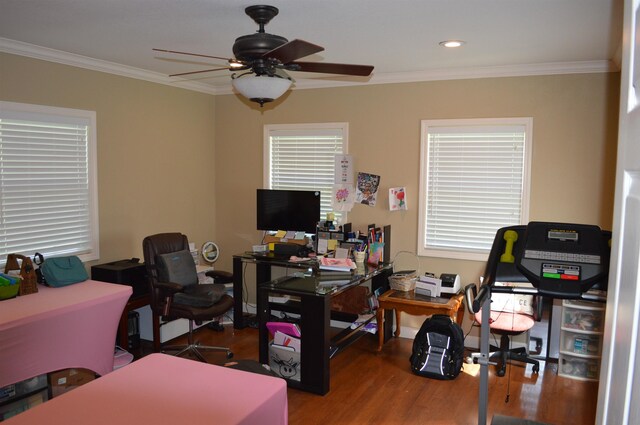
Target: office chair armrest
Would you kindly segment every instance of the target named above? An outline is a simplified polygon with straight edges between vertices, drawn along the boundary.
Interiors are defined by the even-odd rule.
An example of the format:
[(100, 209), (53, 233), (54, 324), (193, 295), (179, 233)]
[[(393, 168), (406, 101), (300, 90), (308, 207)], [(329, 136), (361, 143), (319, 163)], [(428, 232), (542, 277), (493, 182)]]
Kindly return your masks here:
[(176, 293), (178, 292), (182, 292), (183, 290), (183, 286), (179, 284), (171, 282), (157, 282), (153, 285), (159, 289), (163, 292), (167, 292), (169, 296), (171, 296)]
[(205, 272), (205, 276), (213, 278), (215, 284), (220, 284), (233, 283), (233, 275), (231, 272), (215, 270), (212, 270)]
[(473, 316), (476, 314), (473, 310), (473, 302), (477, 295), (477, 288), (475, 283), (471, 283), (466, 285), (464, 289), (464, 298), (466, 307), (469, 313)]

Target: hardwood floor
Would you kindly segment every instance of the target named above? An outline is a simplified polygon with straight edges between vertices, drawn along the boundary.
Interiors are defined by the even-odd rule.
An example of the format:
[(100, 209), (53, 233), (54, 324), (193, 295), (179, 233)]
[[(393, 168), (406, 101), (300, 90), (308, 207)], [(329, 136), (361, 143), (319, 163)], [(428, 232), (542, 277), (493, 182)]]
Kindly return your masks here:
[[(331, 361), (331, 390), (326, 396), (320, 396), (292, 389), (288, 389), (289, 425), (402, 424), (447, 424), (464, 425), (477, 424), (479, 365), (464, 364), (463, 372), (453, 381), (438, 381), (413, 375), (409, 368), (412, 340), (397, 337), (385, 344), (381, 352), (376, 352), (377, 338), (373, 335), (366, 335)], [(507, 375), (502, 378), (495, 376), (491, 367), (489, 384), (490, 390), (487, 423), (491, 423), (491, 417), (495, 414), (527, 419), (557, 425), (594, 424), (597, 396), (597, 383), (572, 380), (556, 376), (557, 364), (541, 362), (540, 375), (532, 375), (530, 364), (526, 369), (517, 365), (507, 369)], [(234, 359), (257, 359), (257, 329), (235, 330), (227, 324), (223, 333), (204, 328), (197, 331), (197, 339), (204, 344), (229, 346), (234, 353)], [(207, 359), (214, 364), (223, 364), (227, 361), (223, 353), (207, 353)], [(504, 401), (509, 390), (510, 396), (508, 403)], [(186, 338), (180, 337), (175, 342), (182, 342)]]

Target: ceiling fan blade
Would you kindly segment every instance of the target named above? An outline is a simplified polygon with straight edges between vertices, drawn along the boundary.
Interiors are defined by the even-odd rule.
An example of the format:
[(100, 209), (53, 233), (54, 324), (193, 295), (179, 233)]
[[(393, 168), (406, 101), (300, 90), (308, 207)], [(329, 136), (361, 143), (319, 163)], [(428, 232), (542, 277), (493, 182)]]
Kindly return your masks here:
[(202, 57), (206, 58), (219, 59), (231, 62), (236, 61), (233, 59), (215, 56), (201, 54), (186, 52), (177, 51), (162, 49), (153, 48), (152, 50), (160, 52), (170, 53), (177, 54), (193, 56)]
[(322, 73), (339, 74), (361, 76), (369, 76), (375, 67), (368, 65), (342, 64), (335, 63), (313, 62), (293, 62), (286, 65), (294, 65), (289, 69), (304, 72), (313, 72)]
[(323, 47), (298, 39), (294, 39), (262, 55), (265, 58), (271, 58), (279, 60), (281, 63), (286, 64), (299, 58), (323, 51)]
[(222, 67), (220, 68), (215, 68), (202, 70), (196, 71), (187, 72), (169, 75), (169, 77), (181, 76), (195, 74), (199, 73), (203, 73), (221, 70), (228, 70), (231, 68), (227, 67)]

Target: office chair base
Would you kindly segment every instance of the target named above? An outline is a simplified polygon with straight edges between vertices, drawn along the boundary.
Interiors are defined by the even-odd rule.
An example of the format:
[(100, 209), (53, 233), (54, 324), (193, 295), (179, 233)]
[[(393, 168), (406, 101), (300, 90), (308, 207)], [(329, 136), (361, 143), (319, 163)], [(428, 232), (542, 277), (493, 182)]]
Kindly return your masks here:
[(193, 327), (193, 321), (189, 320), (188, 344), (180, 346), (171, 346), (163, 347), (163, 351), (178, 351), (174, 356), (180, 356), (189, 353), (195, 356), (200, 361), (207, 363), (207, 361), (199, 350), (210, 351), (225, 351), (227, 359), (231, 359), (234, 355), (228, 347), (212, 346), (200, 345), (200, 343), (194, 340)]
[(178, 351), (174, 355), (179, 357), (187, 354), (191, 354), (199, 360), (203, 362), (207, 363), (207, 361), (199, 350), (206, 351), (225, 351), (227, 359), (231, 359), (233, 356), (233, 352), (231, 352), (229, 348), (225, 347), (200, 345), (197, 341), (196, 343), (183, 346), (173, 346), (163, 347), (163, 352), (168, 351)]
[(529, 358), (526, 349), (521, 347), (504, 352), (497, 353), (496, 357), (499, 359), (498, 364), (498, 368), (497, 372), (496, 372), (498, 376), (504, 376), (506, 371), (506, 363), (510, 361), (516, 361), (521, 362), (525, 364), (533, 364), (532, 372), (538, 374), (540, 369), (539, 361), (535, 359)]
[[(494, 346), (491, 346), (488, 360), (490, 364), (497, 366), (496, 375), (500, 377), (504, 376), (506, 372), (506, 364), (510, 361), (516, 361), (533, 365), (532, 372), (538, 374), (540, 369), (539, 361), (528, 356), (526, 349), (522, 347), (510, 350), (501, 351), (500, 349)], [(472, 353), (466, 357), (466, 362), (470, 364), (472, 363), (477, 364), (479, 358), (483, 355), (480, 353)]]

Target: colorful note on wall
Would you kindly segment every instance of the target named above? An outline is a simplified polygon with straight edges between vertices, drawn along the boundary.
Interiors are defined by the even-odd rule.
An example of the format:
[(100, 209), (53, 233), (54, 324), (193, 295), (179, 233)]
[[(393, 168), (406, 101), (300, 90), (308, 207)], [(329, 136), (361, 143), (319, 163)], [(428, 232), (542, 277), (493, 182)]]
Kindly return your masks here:
[(389, 207), (390, 211), (407, 210), (406, 195), (406, 191), (405, 187), (399, 187), (395, 188), (389, 188)]
[(353, 185), (353, 178), (354, 174), (353, 165), (353, 157), (350, 155), (335, 155), (335, 171), (334, 184), (348, 184)]
[(355, 197), (355, 190), (352, 184), (335, 184), (332, 190), (332, 207), (333, 211), (349, 211), (353, 208)]
[(358, 172), (356, 195), (356, 202), (370, 206), (374, 206), (376, 202), (378, 190), (380, 182), (380, 176), (367, 173)]

